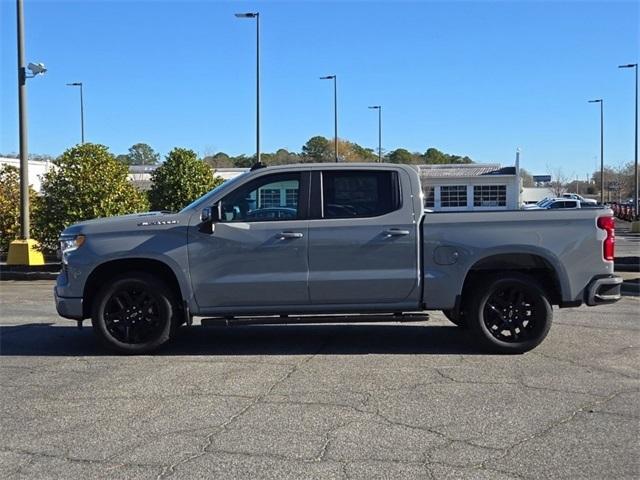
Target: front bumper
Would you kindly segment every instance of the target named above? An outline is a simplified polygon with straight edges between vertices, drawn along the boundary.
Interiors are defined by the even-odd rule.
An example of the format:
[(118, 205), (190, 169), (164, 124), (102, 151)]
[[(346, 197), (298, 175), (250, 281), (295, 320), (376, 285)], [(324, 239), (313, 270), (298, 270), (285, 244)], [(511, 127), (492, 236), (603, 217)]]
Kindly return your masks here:
[(71, 319), (78, 320), (83, 320), (83, 309), (82, 298), (78, 298), (62, 297), (58, 295), (58, 287), (54, 287), (54, 296), (57, 312), (60, 316)]
[(617, 302), (621, 297), (621, 289), (623, 281), (622, 277), (615, 275), (607, 275), (593, 278), (587, 287), (585, 295), (586, 297), (585, 301), (587, 305), (592, 306)]

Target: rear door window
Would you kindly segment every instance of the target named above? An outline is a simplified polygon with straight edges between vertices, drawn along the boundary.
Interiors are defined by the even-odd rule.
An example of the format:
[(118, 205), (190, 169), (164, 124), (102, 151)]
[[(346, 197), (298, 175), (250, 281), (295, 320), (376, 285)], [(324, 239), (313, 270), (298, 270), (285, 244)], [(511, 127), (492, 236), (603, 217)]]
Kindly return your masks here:
[(380, 216), (398, 209), (401, 205), (400, 198), (400, 191), (397, 172), (393, 171), (371, 171), (361, 170), (341, 171), (323, 171), (322, 176), (322, 208), (323, 218), (352, 218)]

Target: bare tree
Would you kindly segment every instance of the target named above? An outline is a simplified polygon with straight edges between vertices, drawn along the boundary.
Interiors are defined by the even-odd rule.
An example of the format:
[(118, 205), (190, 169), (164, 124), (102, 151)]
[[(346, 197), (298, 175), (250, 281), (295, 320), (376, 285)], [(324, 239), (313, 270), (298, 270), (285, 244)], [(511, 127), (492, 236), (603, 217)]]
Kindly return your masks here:
[(553, 171), (551, 175), (552, 179), (549, 185), (555, 197), (560, 197), (566, 192), (566, 188), (568, 179), (564, 174), (562, 168), (558, 168)]

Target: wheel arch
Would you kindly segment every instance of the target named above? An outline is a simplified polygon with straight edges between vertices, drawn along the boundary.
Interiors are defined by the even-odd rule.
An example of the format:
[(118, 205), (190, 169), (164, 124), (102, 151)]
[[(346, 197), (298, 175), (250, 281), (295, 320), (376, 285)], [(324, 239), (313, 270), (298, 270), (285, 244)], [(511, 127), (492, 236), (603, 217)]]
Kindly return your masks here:
[(86, 280), (83, 291), (83, 314), (84, 318), (90, 317), (93, 303), (95, 297), (103, 283), (109, 279), (127, 272), (142, 272), (151, 274), (163, 280), (175, 295), (180, 305), (182, 304), (182, 300), (188, 298), (184, 289), (180, 282), (176, 273), (168, 264), (158, 259), (144, 258), (123, 258), (110, 260), (103, 263), (94, 268)]
[(468, 294), (473, 285), (488, 274), (504, 271), (514, 271), (526, 274), (538, 280), (552, 304), (559, 305), (563, 303), (563, 293), (568, 290), (568, 280), (565, 272), (556, 259), (537, 251), (518, 251), (511, 252), (490, 253), (475, 262), (467, 271), (461, 292), (462, 299), (469, 298)]

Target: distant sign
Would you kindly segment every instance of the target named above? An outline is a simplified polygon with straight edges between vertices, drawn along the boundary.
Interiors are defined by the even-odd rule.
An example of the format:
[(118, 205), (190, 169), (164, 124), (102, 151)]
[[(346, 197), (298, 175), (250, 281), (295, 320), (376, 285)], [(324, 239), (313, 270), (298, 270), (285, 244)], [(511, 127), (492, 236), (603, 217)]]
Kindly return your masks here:
[(546, 183), (551, 182), (551, 175), (533, 175), (533, 181), (536, 183)]

